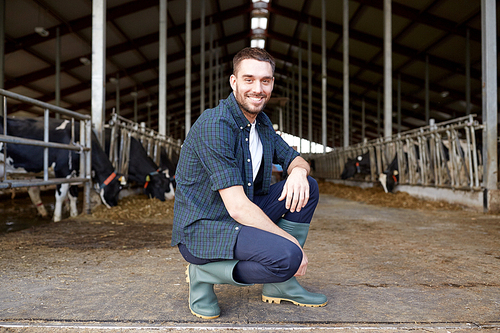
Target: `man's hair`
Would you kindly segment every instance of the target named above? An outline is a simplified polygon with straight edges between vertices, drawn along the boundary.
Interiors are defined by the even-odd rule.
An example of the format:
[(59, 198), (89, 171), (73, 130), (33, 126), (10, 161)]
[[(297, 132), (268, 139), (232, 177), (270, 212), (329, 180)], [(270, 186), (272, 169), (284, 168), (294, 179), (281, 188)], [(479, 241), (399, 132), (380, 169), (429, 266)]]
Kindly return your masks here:
[(233, 59), (233, 73), (235, 76), (240, 66), (241, 61), (247, 59), (251, 59), (268, 62), (271, 66), (273, 75), (274, 76), (275, 67), (275, 63), (274, 59), (268, 52), (263, 49), (255, 47), (248, 47), (243, 49), (236, 54)]

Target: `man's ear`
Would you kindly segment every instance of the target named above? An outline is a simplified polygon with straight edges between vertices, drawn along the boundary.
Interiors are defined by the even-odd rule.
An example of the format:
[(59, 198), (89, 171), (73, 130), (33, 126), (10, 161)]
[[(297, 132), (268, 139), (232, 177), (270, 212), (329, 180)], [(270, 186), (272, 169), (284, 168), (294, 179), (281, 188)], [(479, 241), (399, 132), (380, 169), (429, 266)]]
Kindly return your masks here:
[(235, 89), (236, 87), (236, 76), (233, 74), (232, 74), (229, 79), (229, 82), (231, 87), (233, 91), (237, 89)]

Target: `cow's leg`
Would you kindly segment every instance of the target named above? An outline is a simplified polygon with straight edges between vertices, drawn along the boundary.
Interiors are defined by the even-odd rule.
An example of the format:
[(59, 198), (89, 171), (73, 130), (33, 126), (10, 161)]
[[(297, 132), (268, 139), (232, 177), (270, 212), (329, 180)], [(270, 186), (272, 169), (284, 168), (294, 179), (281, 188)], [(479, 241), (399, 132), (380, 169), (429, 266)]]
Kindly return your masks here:
[(78, 187), (76, 186), (71, 186), (69, 189), (68, 198), (69, 196), (70, 206), (70, 216), (72, 217), (76, 217), (78, 214), (77, 204), (78, 192)]
[(70, 184), (63, 183), (65, 184), (58, 185), (55, 194), (56, 201), (55, 206), (53, 220), (54, 222), (58, 222), (61, 221), (62, 217), (62, 208), (64, 201), (67, 197)]
[(47, 217), (47, 212), (40, 197), (40, 188), (38, 187), (28, 187), (28, 193), (32, 202), (35, 206), (37, 209), (39, 214), (43, 217)]

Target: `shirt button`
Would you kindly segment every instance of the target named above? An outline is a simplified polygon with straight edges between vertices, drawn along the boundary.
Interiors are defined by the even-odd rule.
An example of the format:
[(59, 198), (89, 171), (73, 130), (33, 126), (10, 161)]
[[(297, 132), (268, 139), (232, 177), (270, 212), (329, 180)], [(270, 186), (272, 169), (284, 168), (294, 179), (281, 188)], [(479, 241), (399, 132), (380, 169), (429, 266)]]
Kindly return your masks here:
[(240, 129), (243, 129), (243, 127), (240, 127)]
[(251, 125), (252, 124), (247, 124), (247, 127), (250, 127)]
[(251, 185), (251, 183), (248, 183), (249, 188)]
[(248, 138), (245, 138), (245, 141), (248, 141)]
[(235, 227), (235, 230), (239, 230), (239, 227)]
[(252, 160), (248, 159), (247, 158), (247, 162), (250, 162)]

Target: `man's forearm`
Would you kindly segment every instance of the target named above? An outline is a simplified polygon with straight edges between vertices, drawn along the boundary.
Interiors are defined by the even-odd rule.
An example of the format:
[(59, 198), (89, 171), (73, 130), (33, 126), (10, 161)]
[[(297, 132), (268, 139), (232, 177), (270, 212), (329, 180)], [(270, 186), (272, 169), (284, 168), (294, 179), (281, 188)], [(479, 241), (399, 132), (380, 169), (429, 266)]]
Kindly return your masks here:
[(219, 191), (222, 199), (231, 217), (243, 225), (249, 226), (273, 233), (281, 236), (299, 245), (295, 238), (273, 223), (265, 213), (256, 205), (248, 199), (244, 193), (242, 186), (235, 186), (225, 189)]
[(294, 168), (299, 167), (305, 169), (307, 173), (308, 176), (310, 172), (310, 167), (307, 161), (305, 161), (302, 157), (298, 156), (290, 163), (290, 164), (287, 170), (287, 173), (290, 174)]

